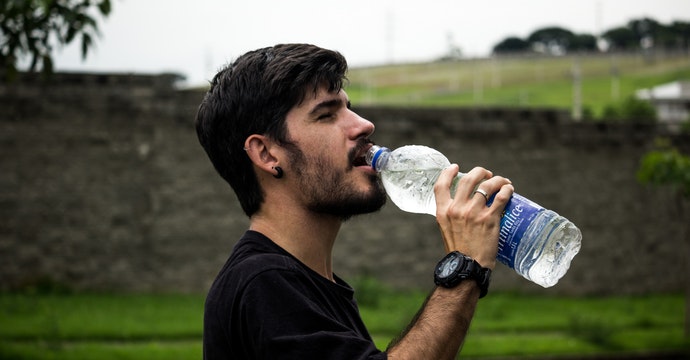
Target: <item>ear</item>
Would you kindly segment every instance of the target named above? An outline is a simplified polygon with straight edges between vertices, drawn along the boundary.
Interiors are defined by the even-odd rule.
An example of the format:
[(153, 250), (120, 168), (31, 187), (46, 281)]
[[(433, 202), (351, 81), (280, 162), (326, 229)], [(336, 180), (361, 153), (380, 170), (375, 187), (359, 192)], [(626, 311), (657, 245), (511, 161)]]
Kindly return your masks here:
[(246, 152), (253, 164), (260, 169), (271, 175), (275, 172), (274, 167), (279, 165), (279, 161), (276, 155), (277, 146), (271, 139), (263, 135), (253, 134), (248, 137), (245, 141), (244, 146)]

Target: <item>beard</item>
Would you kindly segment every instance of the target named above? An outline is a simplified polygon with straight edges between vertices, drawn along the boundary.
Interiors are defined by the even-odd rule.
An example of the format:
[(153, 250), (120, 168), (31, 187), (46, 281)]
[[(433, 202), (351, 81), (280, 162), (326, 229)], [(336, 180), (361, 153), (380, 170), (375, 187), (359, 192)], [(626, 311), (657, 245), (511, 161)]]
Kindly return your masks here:
[[(286, 146), (290, 154), (290, 160), (307, 200), (307, 206), (310, 211), (321, 214), (335, 216), (344, 221), (355, 215), (371, 213), (379, 210), (386, 204), (386, 192), (380, 178), (373, 174), (368, 177), (370, 185), (366, 191), (357, 190), (354, 184), (347, 181), (347, 174), (355, 167), (351, 165), (347, 170), (339, 170), (322, 157), (313, 157), (307, 158), (303, 152), (293, 144)], [(352, 165), (355, 155), (360, 148), (359, 146), (350, 151), (349, 158)]]

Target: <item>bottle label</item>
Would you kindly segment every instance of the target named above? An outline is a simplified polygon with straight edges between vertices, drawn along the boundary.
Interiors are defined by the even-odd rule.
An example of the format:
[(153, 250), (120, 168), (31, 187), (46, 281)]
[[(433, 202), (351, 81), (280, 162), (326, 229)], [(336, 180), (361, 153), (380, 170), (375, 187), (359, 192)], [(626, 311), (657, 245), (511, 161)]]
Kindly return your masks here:
[(514, 269), (516, 253), (521, 240), (528, 227), (536, 217), (544, 208), (528, 199), (518, 194), (514, 194), (506, 206), (504, 213), (501, 219), (500, 228), (497, 259), (502, 263)]

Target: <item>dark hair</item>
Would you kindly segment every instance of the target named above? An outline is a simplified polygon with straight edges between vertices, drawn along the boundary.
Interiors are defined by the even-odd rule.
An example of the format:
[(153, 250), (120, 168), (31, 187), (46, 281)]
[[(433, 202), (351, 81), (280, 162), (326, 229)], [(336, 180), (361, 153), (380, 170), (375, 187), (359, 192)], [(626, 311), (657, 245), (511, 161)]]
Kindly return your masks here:
[(250, 216), (260, 209), (264, 196), (249, 158), (243, 148), (245, 140), (252, 134), (263, 134), (281, 143), (288, 143), (288, 137), (285, 118), (290, 109), (300, 104), (310, 92), (316, 93), (320, 87), (325, 86), (329, 92), (337, 92), (343, 87), (347, 66), (346, 60), (340, 53), (307, 44), (283, 44), (248, 52), (241, 56), (217, 73), (211, 82), (211, 86), (199, 107), (196, 117), (196, 129), (199, 140), (217, 171), (233, 188), (245, 213)]

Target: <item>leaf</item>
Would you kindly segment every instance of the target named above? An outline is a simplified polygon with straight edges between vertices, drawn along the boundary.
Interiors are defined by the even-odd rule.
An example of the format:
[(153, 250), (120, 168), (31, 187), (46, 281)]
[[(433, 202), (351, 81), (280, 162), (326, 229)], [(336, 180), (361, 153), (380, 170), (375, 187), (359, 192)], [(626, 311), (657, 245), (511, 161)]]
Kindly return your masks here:
[(67, 33), (63, 41), (64, 41), (65, 44), (67, 44), (71, 43), (77, 33), (77, 29), (75, 27), (71, 26), (68, 27)]
[(102, 0), (98, 5), (98, 7), (102, 15), (106, 16), (110, 14), (111, 10), (111, 4), (110, 0)]
[(91, 36), (87, 33), (83, 33), (82, 38), (81, 48), (82, 56), (82, 60), (86, 59), (87, 54), (89, 49), (92, 45), (92, 40)]
[(81, 36), (81, 45), (82, 57), (86, 58), (87, 53), (94, 43), (95, 36), (99, 35), (96, 12), (106, 17), (112, 10), (112, 0), (0, 0), (0, 73), (10, 74), (17, 69), (17, 61), (27, 64), (29, 71), (34, 72), (41, 64), (43, 72), (53, 72), (53, 64), (51, 55), (53, 48), (49, 39), (65, 46)]

